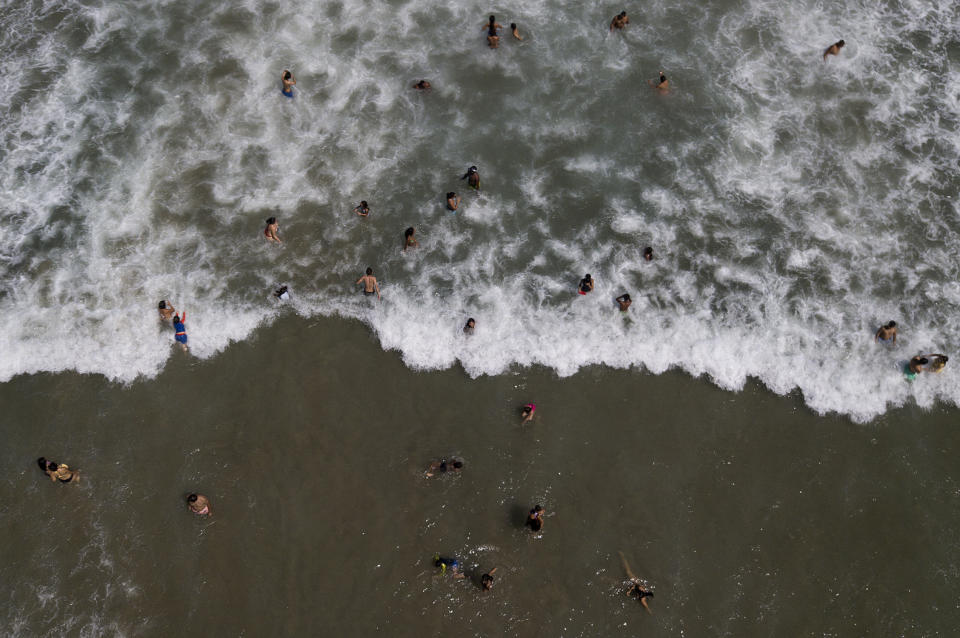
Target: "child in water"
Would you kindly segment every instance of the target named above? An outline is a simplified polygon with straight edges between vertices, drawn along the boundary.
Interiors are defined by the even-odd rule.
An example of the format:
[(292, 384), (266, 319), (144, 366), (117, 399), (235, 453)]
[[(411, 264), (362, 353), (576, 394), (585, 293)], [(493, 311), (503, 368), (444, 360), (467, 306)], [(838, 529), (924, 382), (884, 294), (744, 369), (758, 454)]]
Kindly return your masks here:
[(522, 408), (521, 415), (522, 418), (521, 425), (530, 421), (533, 419), (536, 409), (535, 404), (529, 403)]
[(186, 333), (184, 324), (186, 316), (185, 311), (181, 317), (179, 314), (175, 314), (173, 321), (175, 332), (175, 339), (181, 346), (183, 351), (187, 352), (188, 348), (187, 344), (188, 338)]
[(434, 554), (434, 564), (441, 569), (441, 574), (445, 575), (449, 566), (452, 575), (456, 579), (463, 579), (465, 576), (461, 569), (459, 561), (455, 558), (442, 557), (438, 554)]
[(545, 514), (545, 510), (541, 505), (537, 504), (534, 508), (530, 510), (526, 524), (530, 527), (533, 532), (537, 532), (541, 531), (543, 524), (543, 517)]

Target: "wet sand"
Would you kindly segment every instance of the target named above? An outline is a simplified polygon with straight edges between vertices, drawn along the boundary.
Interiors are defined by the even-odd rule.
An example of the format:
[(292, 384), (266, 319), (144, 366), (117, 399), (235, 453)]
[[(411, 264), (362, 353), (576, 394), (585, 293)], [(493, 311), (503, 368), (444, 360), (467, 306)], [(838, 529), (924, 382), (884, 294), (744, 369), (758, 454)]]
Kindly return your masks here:
[[(92, 375), (25, 375), (0, 386), (2, 422), (3, 583), (7, 601), (0, 623), (3, 635), (263, 636), (268, 635), (438, 635), (455, 629), (472, 635), (909, 636), (950, 635), (960, 623), (957, 556), (960, 491), (957, 410), (904, 408), (866, 425), (811, 413), (798, 397), (778, 397), (753, 384), (735, 394), (683, 374), (590, 368), (566, 379), (538, 367), (472, 380), (461, 371), (419, 372), (408, 369), (355, 321), (287, 317), (206, 362), (177, 356), (156, 379), (122, 387)], [(618, 549), (655, 593), (649, 616), (626, 592)], [(40, 455), (80, 468), (83, 480), (77, 486), (51, 484), (35, 466)], [(462, 475), (426, 479), (421, 475), (431, 459), (454, 454), (467, 461)], [(438, 576), (431, 559), (435, 552), (459, 556), (469, 576), (464, 582)], [(183, 501), (191, 490), (211, 497), (213, 517), (193, 517)], [(542, 535), (523, 529), (524, 513), (539, 502), (548, 512)], [(534, 423), (521, 426), (518, 409), (530, 400), (539, 406)], [(494, 591), (480, 593), (479, 577), (498, 566)]]

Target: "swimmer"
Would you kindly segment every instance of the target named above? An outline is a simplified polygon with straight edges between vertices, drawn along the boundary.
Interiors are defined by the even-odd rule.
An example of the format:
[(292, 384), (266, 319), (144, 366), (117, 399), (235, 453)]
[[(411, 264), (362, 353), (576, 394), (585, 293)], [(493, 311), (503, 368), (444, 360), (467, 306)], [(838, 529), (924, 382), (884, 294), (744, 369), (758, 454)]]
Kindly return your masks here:
[(80, 478), (78, 470), (71, 470), (67, 464), (59, 464), (53, 461), (49, 461), (43, 457), (37, 460), (40, 467), (49, 477), (52, 481), (61, 483), (78, 482)]
[(404, 246), (403, 250), (404, 252), (409, 248), (419, 247), (419, 244), (415, 237), (415, 231), (414, 227), (409, 227), (405, 230), (404, 237)]
[(644, 260), (648, 261), (652, 261), (654, 258), (654, 253), (652, 247), (647, 246), (643, 250), (643, 256)]
[(521, 416), (522, 418), (521, 425), (530, 421), (534, 418), (536, 408), (535, 404), (531, 403), (524, 405), (521, 411)]
[(205, 495), (192, 493), (187, 498), (188, 507), (190, 511), (198, 515), (211, 515), (209, 499)]
[(288, 70), (284, 70), (281, 77), (282, 83), (282, 94), (289, 98), (294, 98), (293, 86), (296, 85), (296, 81), (292, 73)]
[(172, 319), (172, 317), (175, 312), (175, 308), (169, 302), (165, 300), (161, 300), (158, 307), (159, 309), (159, 314), (161, 321), (168, 322)]
[(363, 217), (367, 217), (370, 213), (368, 205), (365, 200), (360, 202), (360, 204), (353, 209), (356, 214)]
[(614, 29), (623, 29), (629, 22), (629, 18), (626, 11), (624, 9), (621, 13), (614, 17), (610, 25), (610, 29), (611, 33)]
[(364, 295), (369, 296), (376, 294), (379, 301), (381, 299), (379, 286), (377, 280), (373, 275), (373, 271), (371, 267), (368, 267), (365, 272), (364, 276), (357, 280), (356, 284), (364, 284)]
[(616, 298), (616, 302), (619, 304), (619, 308), (621, 312), (626, 312), (631, 305), (632, 301), (628, 293), (624, 293), (624, 294)]
[(266, 220), (266, 226), (264, 230), (264, 236), (270, 241), (278, 243), (282, 243), (282, 242), (278, 235), (278, 225), (276, 217), (271, 217)]
[(875, 342), (891, 345), (896, 343), (897, 333), (896, 322), (891, 320), (888, 324), (880, 327), (875, 336)]
[(284, 285), (280, 287), (274, 292), (274, 296), (280, 300), (286, 300), (289, 298), (288, 287)]
[(842, 39), (828, 47), (823, 54), (823, 61), (825, 62), (828, 55), (833, 55), (835, 56), (839, 54), (841, 48), (845, 47), (845, 43)]
[(463, 329), (464, 334), (473, 335), (475, 330), (476, 323), (474, 318), (468, 318), (468, 319)]
[(534, 532), (538, 532), (542, 529), (543, 523), (543, 517), (545, 514), (544, 508), (539, 504), (530, 510), (526, 523)]
[(47, 476), (52, 478), (55, 480), (53, 476), (57, 469), (58, 465), (56, 462), (46, 460), (45, 457), (40, 457), (38, 460), (38, 464), (40, 468)]
[(590, 292), (593, 291), (595, 283), (590, 274), (588, 272), (580, 282), (578, 286), (578, 294), (585, 295)]
[(448, 192), (446, 195), (446, 205), (448, 210), (452, 211), (456, 211), (459, 206), (461, 202), (461, 198), (454, 192)]
[(471, 166), (465, 174), (460, 179), (468, 179), (468, 185), (478, 191), (480, 187), (480, 179), (477, 166)]
[(497, 48), (499, 44), (499, 38), (497, 30), (502, 28), (502, 24), (496, 23), (494, 15), (490, 15), (488, 23), (483, 26), (482, 28), (487, 30), (487, 40), (490, 48)]
[(186, 317), (185, 311), (182, 316), (176, 313), (173, 319), (173, 324), (175, 331), (175, 341), (180, 343), (181, 347), (184, 352), (187, 352), (188, 348), (187, 344), (188, 340), (184, 324)]
[(413, 85), (413, 88), (420, 90), (427, 90), (433, 88), (430, 82), (424, 79), (423, 79)]
[(493, 586), (494, 579), (493, 575), (498, 568), (492, 568), (489, 572), (482, 575), (481, 580), (481, 587), (482, 591), (490, 591)]
[(441, 568), (441, 574), (446, 574), (448, 566), (454, 578), (459, 579), (463, 579), (465, 576), (461, 570), (459, 561), (455, 558), (442, 557), (438, 554), (434, 554), (434, 566)]
[(659, 76), (657, 80), (649, 80), (648, 82), (650, 86), (656, 89), (660, 92), (664, 94), (669, 92), (669, 81), (665, 75), (662, 70), (658, 72)]
[(925, 356), (930, 362), (928, 370), (930, 372), (937, 373), (941, 373), (945, 367), (945, 366), (948, 361), (948, 357), (943, 354), (929, 354)]
[(441, 473), (455, 473), (461, 471), (464, 466), (463, 460), (456, 458), (451, 460), (442, 459), (438, 462), (432, 462), (425, 474), (426, 477), (432, 477), (436, 474)]
[(619, 552), (626, 572), (629, 578), (631, 584), (627, 591), (627, 596), (637, 596), (638, 600), (650, 614), (652, 613), (646, 600), (647, 597), (654, 597), (653, 592), (645, 588), (642, 584), (641, 580), (635, 576), (629, 566), (623, 553)]
[(522, 41), (523, 37), (518, 33), (518, 28), (516, 23), (511, 23), (510, 26), (512, 36), (517, 40)]

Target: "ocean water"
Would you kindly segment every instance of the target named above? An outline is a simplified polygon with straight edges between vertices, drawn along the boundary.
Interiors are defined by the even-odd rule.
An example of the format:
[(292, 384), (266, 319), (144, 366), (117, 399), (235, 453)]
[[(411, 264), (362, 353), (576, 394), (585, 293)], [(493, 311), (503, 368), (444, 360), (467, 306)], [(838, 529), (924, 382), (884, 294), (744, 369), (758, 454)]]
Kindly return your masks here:
[[(0, 321), (0, 380), (35, 372), (78, 371), (124, 382), (157, 376), (179, 352), (154, 317), (160, 298), (186, 310), (192, 355), (205, 360), (287, 313), (357, 318), (416, 371), (460, 365), (474, 378), (537, 363), (565, 377), (592, 363), (661, 373), (674, 367), (736, 391), (752, 376), (778, 394), (799, 390), (810, 409), (866, 421), (898, 405), (960, 402), (960, 389), (951, 372), (904, 383), (901, 363), (918, 352), (956, 352), (960, 337), (960, 220), (957, 207), (960, 104), (960, 23), (956, 2), (655, 2), (630, 10), (631, 25), (613, 34), (606, 27), (621, 7), (578, 2), (507, 2), (485, 7), (448, 1), (354, 2), (44, 2), (8, 3), (0, 14), (0, 159)], [(518, 22), (522, 43), (505, 34), (497, 51), (485, 47), (482, 27), (490, 11), (505, 25)], [(380, 304), (363, 297), (353, 282), (371, 265), (384, 291)], [(896, 349), (877, 348), (871, 337), (879, 325), (893, 318), (902, 329)], [(268, 244), (261, 233), (267, 216), (278, 217), (283, 245)], [(280, 96), (279, 74), (292, 69), (298, 82), (293, 100)], [(662, 68), (673, 84), (667, 96), (650, 89), (647, 82)], [(470, 164), (479, 166), (482, 190), (473, 193), (460, 178)], [(591, 296), (575, 295), (576, 282), (589, 271), (598, 283)], [(635, 299), (627, 319), (617, 312), (612, 299), (625, 291)], [(416, 227), (420, 248), (402, 253), (402, 232)], [(290, 303), (275, 304), (270, 293), (282, 283), (292, 291)], [(455, 215), (443, 208), (447, 190), (464, 197)], [(824, 48), (842, 37), (848, 45), (823, 63)], [(477, 333), (468, 340), (459, 332), (467, 317), (477, 318)], [(371, 204), (368, 219), (350, 212), (362, 198)], [(410, 89), (422, 77), (433, 83), (428, 93)], [(647, 244), (657, 255), (649, 264), (640, 257)]]

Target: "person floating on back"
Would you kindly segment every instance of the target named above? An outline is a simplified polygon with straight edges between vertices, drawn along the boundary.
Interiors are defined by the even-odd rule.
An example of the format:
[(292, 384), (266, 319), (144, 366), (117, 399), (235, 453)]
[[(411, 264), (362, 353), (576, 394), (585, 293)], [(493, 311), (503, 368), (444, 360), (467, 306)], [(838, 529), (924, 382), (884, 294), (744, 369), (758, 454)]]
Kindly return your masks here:
[(897, 329), (895, 321), (890, 320), (887, 324), (880, 327), (875, 336), (875, 342), (884, 344), (885, 345), (892, 345), (896, 343), (897, 333)]
[(619, 14), (614, 17), (610, 25), (610, 29), (611, 33), (614, 29), (623, 29), (629, 22), (629, 18), (625, 10)]
[(467, 171), (460, 179), (467, 179), (468, 185), (474, 189), (479, 191), (480, 185), (480, 178), (477, 166), (471, 166)]
[(64, 464), (59, 464), (53, 461), (49, 461), (43, 457), (38, 458), (38, 464), (45, 474), (47, 474), (53, 482), (69, 483), (79, 481), (79, 471), (70, 469), (68, 465)]
[(270, 241), (278, 243), (282, 243), (282, 242), (278, 235), (278, 223), (276, 217), (271, 217), (266, 220), (266, 226), (264, 230), (264, 236)]
[(433, 88), (430, 82), (424, 79), (423, 79), (413, 85), (413, 88), (420, 90), (427, 90)]
[(841, 49), (845, 46), (845, 42), (841, 39), (827, 48), (823, 54), (824, 63), (829, 55), (838, 55)]
[(629, 293), (625, 293), (620, 296), (616, 298), (616, 302), (619, 304), (619, 308), (621, 312), (626, 312), (632, 303)]
[(187, 498), (188, 509), (195, 514), (200, 515), (211, 515), (210, 502), (208, 498), (201, 494), (191, 493)]
[(367, 217), (370, 212), (367, 202), (364, 199), (360, 204), (353, 209), (356, 214), (363, 217)]
[(293, 86), (296, 85), (296, 81), (292, 73), (288, 70), (284, 70), (281, 77), (282, 83), (282, 94), (289, 98), (294, 98)]
[(483, 28), (487, 30), (487, 40), (490, 48), (497, 48), (499, 44), (499, 39), (498, 30), (503, 26), (496, 22), (494, 15), (490, 15), (488, 23)]
[(454, 192), (448, 192), (446, 195), (446, 206), (449, 211), (456, 211), (461, 203), (461, 198)]
[(585, 295), (594, 290), (595, 281), (588, 272), (580, 281), (578, 287), (578, 294)]
[(526, 523), (530, 527), (532, 531), (537, 532), (541, 531), (543, 524), (543, 518), (545, 514), (545, 510), (541, 505), (537, 504), (534, 508), (530, 510)]
[(529, 403), (524, 405), (521, 411), (521, 415), (522, 419), (521, 424), (522, 425), (532, 420), (536, 411), (536, 404)]
[(188, 339), (184, 324), (186, 317), (185, 311), (181, 317), (179, 314), (175, 314), (173, 321), (175, 332), (175, 340), (180, 344), (183, 351), (187, 353), (188, 347), (187, 345)]
[(379, 301), (380, 297), (380, 289), (377, 280), (373, 275), (373, 271), (371, 267), (368, 267), (365, 272), (364, 276), (357, 280), (356, 284), (364, 284), (364, 295), (369, 296), (376, 294)]
[(415, 237), (415, 227), (409, 227), (405, 230), (404, 237), (404, 246), (403, 250), (404, 252), (409, 248), (414, 248), (420, 245)]

